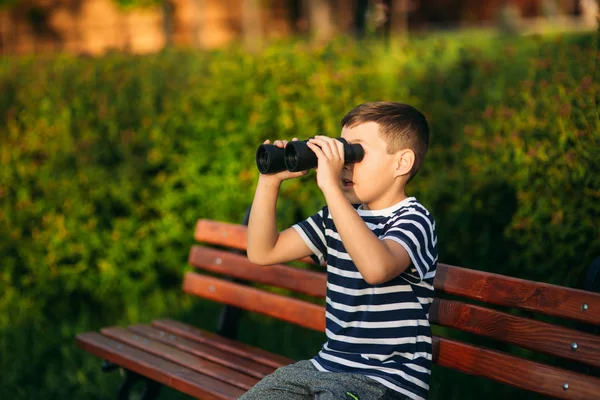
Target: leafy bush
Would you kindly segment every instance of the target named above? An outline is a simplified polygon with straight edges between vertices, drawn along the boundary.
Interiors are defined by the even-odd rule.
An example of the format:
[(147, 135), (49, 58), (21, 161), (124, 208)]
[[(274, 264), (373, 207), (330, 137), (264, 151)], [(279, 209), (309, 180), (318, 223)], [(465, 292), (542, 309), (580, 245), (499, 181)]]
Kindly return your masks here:
[[(487, 39), (470, 46), (471, 41), (414, 39), (408, 47), (390, 52), (380, 45), (364, 46), (343, 40), (319, 49), (299, 43), (273, 45), (254, 57), (232, 48), (211, 53), (169, 52), (137, 58), (114, 54), (98, 59), (61, 56), (50, 58), (6, 58), (0, 61), (0, 236), (0, 387), (6, 398), (112, 398), (116, 378), (99, 374), (99, 361), (74, 348), (73, 334), (111, 324), (146, 322), (162, 316), (177, 317), (214, 330), (217, 307), (182, 295), (179, 288), (196, 219), (205, 218), (239, 222), (251, 201), (257, 176), (254, 158), (256, 146), (267, 138), (307, 137), (318, 132), (338, 137), (340, 117), (360, 102), (392, 99), (412, 103), (428, 115), (434, 137), (424, 168), (407, 190), (429, 207), (436, 217), (442, 262), (581, 288), (585, 269), (600, 252), (600, 206), (599, 45), (595, 34), (555, 38)], [(321, 343), (321, 337), (253, 315), (245, 316), (242, 340), (298, 358), (311, 356)], [(284, 184), (278, 211), (282, 228), (324, 204), (312, 175)], [(478, 398), (493, 391), (500, 398), (517, 392), (481, 381), (471, 396), (456, 375), (436, 369), (431, 398)]]

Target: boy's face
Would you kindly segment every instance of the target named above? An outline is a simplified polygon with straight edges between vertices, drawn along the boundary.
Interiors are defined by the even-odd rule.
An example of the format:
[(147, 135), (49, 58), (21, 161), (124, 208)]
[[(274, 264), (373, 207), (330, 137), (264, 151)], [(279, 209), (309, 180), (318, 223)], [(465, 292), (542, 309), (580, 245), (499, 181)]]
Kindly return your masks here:
[(341, 175), (341, 181), (342, 188), (348, 200), (354, 204), (364, 203), (369, 209), (379, 209), (389, 207), (396, 203), (397, 189), (392, 187), (396, 174), (394, 155), (387, 152), (387, 145), (379, 133), (379, 125), (374, 122), (367, 122), (351, 128), (343, 127), (341, 136), (350, 143), (361, 144), (364, 150), (364, 158), (360, 163), (344, 165)]

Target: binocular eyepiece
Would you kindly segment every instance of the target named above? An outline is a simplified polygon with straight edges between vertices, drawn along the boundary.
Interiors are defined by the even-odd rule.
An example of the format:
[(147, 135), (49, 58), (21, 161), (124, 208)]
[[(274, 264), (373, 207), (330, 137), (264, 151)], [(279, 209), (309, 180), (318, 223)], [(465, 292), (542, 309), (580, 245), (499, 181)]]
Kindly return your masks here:
[[(302, 171), (317, 167), (317, 156), (307, 145), (308, 140), (288, 142), (284, 149), (270, 144), (263, 144), (258, 147), (256, 155), (256, 161), (259, 171), (263, 174), (270, 174), (279, 172), (285, 170), (292, 172)], [(360, 144), (349, 144), (344, 138), (335, 138), (344, 144), (344, 157), (345, 163), (356, 163), (361, 161), (364, 156), (364, 150)]]

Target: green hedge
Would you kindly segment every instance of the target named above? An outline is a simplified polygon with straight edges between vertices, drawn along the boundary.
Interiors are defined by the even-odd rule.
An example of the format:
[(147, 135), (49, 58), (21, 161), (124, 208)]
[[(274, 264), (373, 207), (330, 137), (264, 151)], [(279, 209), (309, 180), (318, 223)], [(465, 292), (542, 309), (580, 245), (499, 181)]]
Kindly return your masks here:
[[(318, 133), (339, 136), (339, 119), (356, 104), (374, 100), (396, 100), (410, 103), (427, 113), (433, 134), (431, 149), (422, 171), (408, 189), (435, 213), (442, 262), (581, 288), (585, 270), (600, 253), (600, 197), (599, 40), (595, 34), (568, 37), (478, 40), (476, 47), (467, 40), (413, 40), (407, 48), (390, 51), (377, 44), (359, 45), (343, 40), (317, 49), (300, 42), (274, 45), (253, 56), (234, 49), (209, 53), (172, 52), (140, 57), (112, 54), (99, 59), (60, 56), (49, 58), (5, 58), (0, 61), (0, 371), (0, 395), (10, 398), (112, 398), (117, 378), (101, 375), (98, 360), (73, 347), (73, 334), (108, 324), (123, 324), (171, 315), (214, 330), (217, 306), (181, 295), (179, 288), (196, 219), (204, 217), (239, 223), (252, 198), (257, 174), (254, 162), (255, 147), (265, 139), (305, 137)], [(310, 356), (322, 343), (323, 335), (282, 326), (261, 316), (247, 315), (241, 339), (297, 358)], [(436, 368), (431, 398), (481, 398), (482, 393), (502, 398), (519, 392)], [(296, 210), (306, 217), (324, 203), (311, 175), (284, 185), (278, 211), (282, 229), (297, 218)]]

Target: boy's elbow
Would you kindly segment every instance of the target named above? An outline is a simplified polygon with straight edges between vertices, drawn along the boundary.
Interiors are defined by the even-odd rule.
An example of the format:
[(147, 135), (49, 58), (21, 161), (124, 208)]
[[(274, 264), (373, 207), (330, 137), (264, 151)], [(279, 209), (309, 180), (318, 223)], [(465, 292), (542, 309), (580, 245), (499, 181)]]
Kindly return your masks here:
[(249, 249), (248, 249), (246, 254), (249, 261), (254, 264), (260, 265), (264, 265), (260, 256), (254, 252)]
[(363, 279), (369, 284), (372, 285), (377, 285), (382, 284), (388, 281), (390, 278), (382, 274), (368, 274), (364, 276), (363, 275)]
[(246, 255), (247, 255), (248, 260), (252, 263), (258, 265), (268, 265), (270, 264), (268, 258), (259, 252), (255, 252), (251, 251), (248, 250)]
[(394, 278), (404, 271), (405, 268), (401, 268), (395, 265), (390, 265), (389, 267), (372, 270), (368, 271), (363, 274), (363, 278), (368, 284), (373, 285), (379, 285), (385, 283)]

